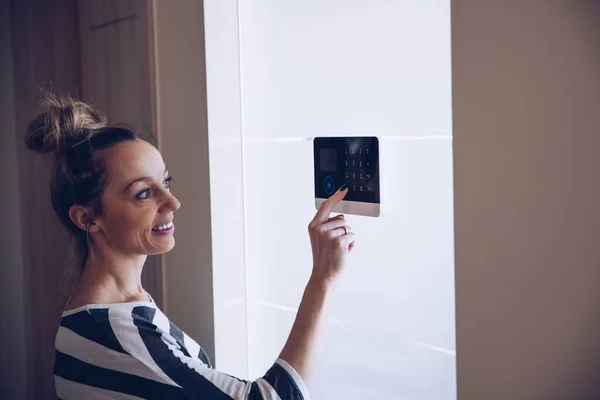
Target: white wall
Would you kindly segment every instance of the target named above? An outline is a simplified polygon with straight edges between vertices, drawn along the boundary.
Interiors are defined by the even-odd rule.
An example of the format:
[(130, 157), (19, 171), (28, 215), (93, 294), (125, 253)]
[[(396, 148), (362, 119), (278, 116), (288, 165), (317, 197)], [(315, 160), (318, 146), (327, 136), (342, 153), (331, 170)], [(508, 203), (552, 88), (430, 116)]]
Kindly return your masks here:
[(210, 160), (210, 184), (212, 235), (215, 347), (217, 367), (235, 376), (248, 377), (249, 371), (247, 317), (247, 273), (245, 264), (246, 254), (246, 227), (244, 195), (246, 191), (243, 167), (244, 159), (242, 130), (240, 62), (238, 41), (239, 33), (236, 1), (204, 1), (206, 65), (208, 108), (208, 129)]
[(452, 4), (452, 26), (456, 247), (458, 382), (459, 398), (463, 400), (600, 399), (599, 361), (600, 357), (600, 156), (600, 5), (599, 1), (534, 1), (490, 2), (475, 0), (454, 0)]
[(0, 78), (0, 148), (0, 169), (4, 177), (0, 211), (0, 218), (4, 227), (9, 227), (0, 239), (0, 304), (2, 304), (0, 318), (8, 329), (4, 332), (0, 341), (1, 366), (0, 383), (0, 397), (7, 398), (23, 399), (27, 397), (26, 380), (27, 375), (26, 364), (27, 347), (24, 340), (25, 330), (24, 282), (19, 193), (19, 175), (17, 165), (17, 134), (15, 120), (15, 106), (13, 72), (13, 60), (11, 48), (10, 15), (10, 0), (1, 0), (0, 5)]
[[(316, 399), (456, 398), (454, 299), (450, 10), (449, 1), (323, 1), (281, 2), (273, 0), (245, 1), (205, 1), (208, 107), (212, 186), (215, 319), (217, 367), (229, 371), (245, 371), (253, 379), (266, 371), (279, 352), (287, 336), (312, 265), (306, 226), (315, 212), (311, 137), (374, 135), (382, 137), (382, 202), (386, 214), (381, 218), (347, 217), (358, 236), (358, 244), (335, 296), (324, 355), (313, 391)], [(247, 329), (238, 322), (247, 317)], [(248, 359), (238, 356), (247, 348)]]

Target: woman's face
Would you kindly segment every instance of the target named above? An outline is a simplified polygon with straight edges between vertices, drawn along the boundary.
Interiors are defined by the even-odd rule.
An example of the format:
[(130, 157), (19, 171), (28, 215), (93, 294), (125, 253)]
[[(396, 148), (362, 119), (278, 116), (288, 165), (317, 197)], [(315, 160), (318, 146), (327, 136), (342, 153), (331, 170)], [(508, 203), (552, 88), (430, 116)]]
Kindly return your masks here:
[(127, 256), (150, 255), (163, 253), (172, 249), (175, 243), (173, 234), (175, 227), (173, 223), (174, 212), (180, 208), (180, 203), (170, 192), (170, 179), (161, 155), (157, 149), (145, 141), (139, 140), (122, 143), (107, 150), (103, 153), (106, 170), (107, 183), (102, 194), (101, 205), (101, 215), (96, 218), (102, 240), (113, 250)]

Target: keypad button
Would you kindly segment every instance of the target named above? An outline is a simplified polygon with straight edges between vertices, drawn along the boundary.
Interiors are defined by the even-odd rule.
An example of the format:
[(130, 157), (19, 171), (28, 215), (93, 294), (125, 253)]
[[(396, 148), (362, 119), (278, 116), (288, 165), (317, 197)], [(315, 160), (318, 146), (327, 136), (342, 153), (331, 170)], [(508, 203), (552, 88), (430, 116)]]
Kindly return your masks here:
[(376, 148), (370, 148), (370, 144), (358, 140), (346, 143), (341, 152), (344, 162), (341, 168), (343, 172), (339, 177), (343, 182), (335, 182), (335, 184), (331, 185), (331, 189), (327, 186), (327, 195), (329, 190), (335, 191), (335, 185), (339, 185), (344, 182), (349, 186), (349, 190), (360, 199), (363, 198), (370, 198), (376, 190), (374, 177), (376, 174), (371, 158), (376, 152)]

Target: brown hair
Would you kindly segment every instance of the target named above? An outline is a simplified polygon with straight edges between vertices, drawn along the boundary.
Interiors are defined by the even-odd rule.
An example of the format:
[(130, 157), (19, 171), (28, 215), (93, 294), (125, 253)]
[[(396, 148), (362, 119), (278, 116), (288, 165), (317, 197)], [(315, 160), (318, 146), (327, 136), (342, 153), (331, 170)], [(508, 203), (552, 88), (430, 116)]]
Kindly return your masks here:
[(73, 205), (90, 206), (94, 216), (101, 215), (101, 196), (106, 183), (106, 174), (102, 159), (98, 152), (123, 142), (135, 140), (138, 136), (133, 131), (120, 127), (110, 127), (106, 125), (106, 119), (91, 106), (83, 102), (74, 100), (71, 96), (59, 96), (46, 93), (40, 105), (42, 109), (29, 125), (25, 142), (28, 148), (39, 153), (54, 153), (55, 158), (51, 176), (50, 194), (54, 210), (62, 223), (68, 230), (72, 238), (76, 270), (72, 274), (75, 281), (79, 279), (87, 261), (93, 244), (89, 236), (89, 227), (84, 231), (72, 222), (68, 212)]

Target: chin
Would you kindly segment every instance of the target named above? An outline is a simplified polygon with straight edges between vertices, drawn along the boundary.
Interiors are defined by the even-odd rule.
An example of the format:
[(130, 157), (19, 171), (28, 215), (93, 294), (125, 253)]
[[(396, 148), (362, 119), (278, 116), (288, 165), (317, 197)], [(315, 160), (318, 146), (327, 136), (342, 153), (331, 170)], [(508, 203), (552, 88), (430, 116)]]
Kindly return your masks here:
[(167, 245), (164, 244), (160, 246), (155, 246), (147, 252), (147, 255), (157, 255), (164, 254), (170, 251), (174, 248), (175, 244), (175, 243), (174, 239), (172, 242)]

